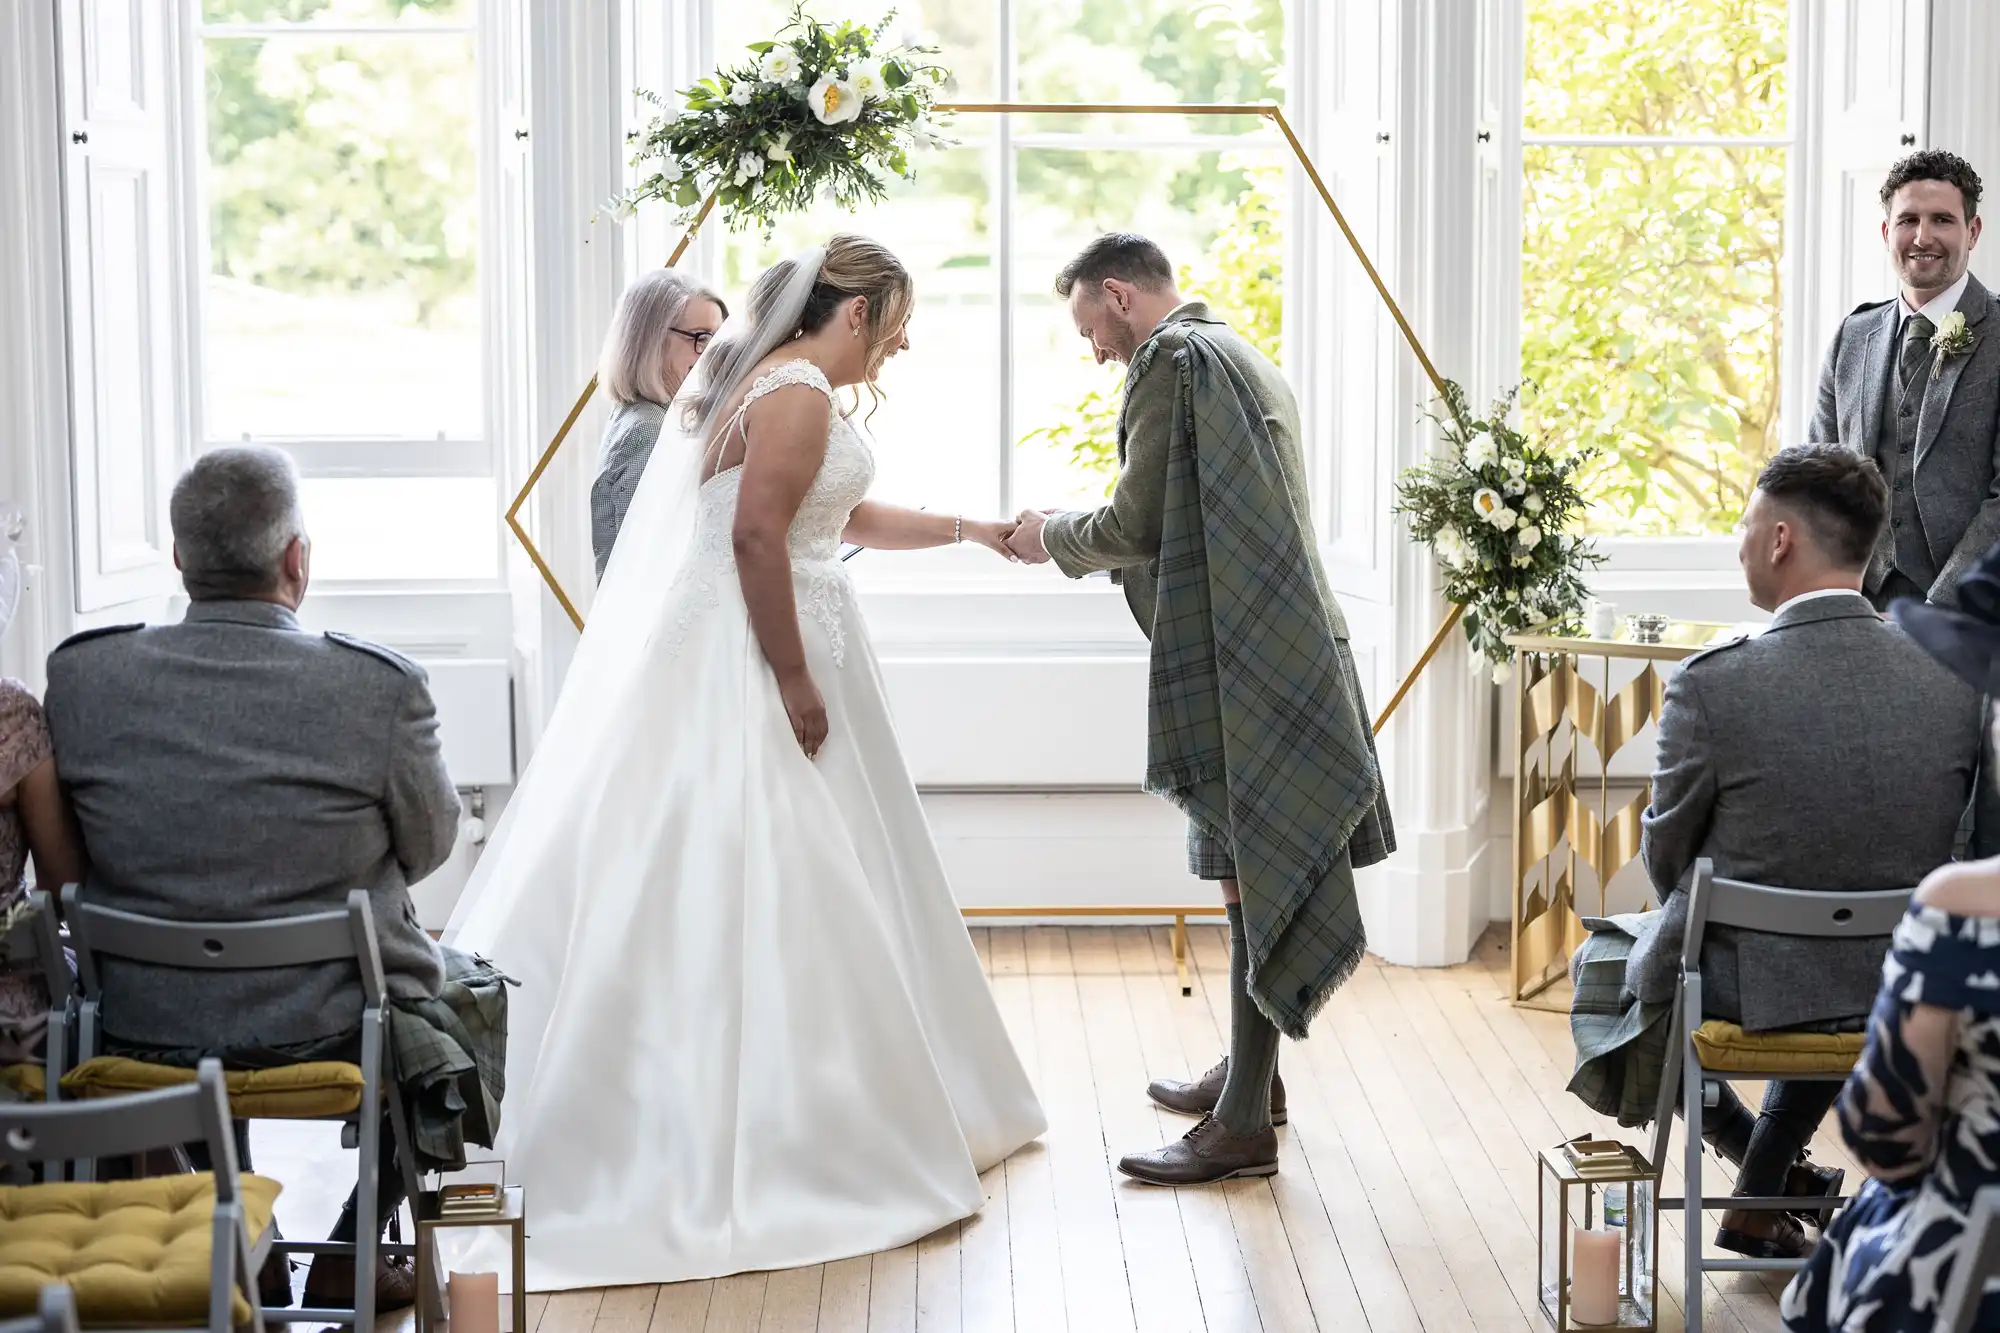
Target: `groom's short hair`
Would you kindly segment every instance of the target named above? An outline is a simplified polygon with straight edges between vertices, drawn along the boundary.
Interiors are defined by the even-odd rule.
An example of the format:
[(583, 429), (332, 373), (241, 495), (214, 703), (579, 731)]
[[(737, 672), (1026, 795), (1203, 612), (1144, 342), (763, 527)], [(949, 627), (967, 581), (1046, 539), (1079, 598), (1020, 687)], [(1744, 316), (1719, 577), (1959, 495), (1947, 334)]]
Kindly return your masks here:
[(1847, 569), (1863, 569), (1868, 563), (1887, 516), (1889, 491), (1876, 462), (1856, 451), (1838, 444), (1807, 444), (1780, 449), (1760, 472), (1757, 489), (1797, 514), (1828, 559)]
[(1173, 285), (1174, 270), (1162, 249), (1148, 238), (1134, 233), (1114, 232), (1099, 236), (1063, 268), (1056, 279), (1055, 293), (1067, 300), (1079, 284), (1094, 289), (1107, 279), (1117, 279), (1147, 291), (1156, 292)]

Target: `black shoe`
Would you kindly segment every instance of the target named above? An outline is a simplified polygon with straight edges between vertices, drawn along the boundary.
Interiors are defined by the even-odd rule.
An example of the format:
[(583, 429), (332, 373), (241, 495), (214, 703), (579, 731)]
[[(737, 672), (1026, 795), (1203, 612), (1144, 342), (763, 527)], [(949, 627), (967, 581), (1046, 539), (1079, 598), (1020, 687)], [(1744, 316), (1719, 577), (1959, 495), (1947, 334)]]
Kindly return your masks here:
[[(322, 1254), (315, 1257), (309, 1270), (305, 1288), (305, 1307), (311, 1309), (352, 1309), (355, 1298), (355, 1258), (347, 1255)], [(406, 1260), (381, 1257), (376, 1260), (375, 1307), (377, 1314), (415, 1305), (417, 1292), (414, 1268)]]
[(1252, 1135), (1238, 1135), (1211, 1116), (1205, 1117), (1180, 1140), (1153, 1151), (1127, 1155), (1118, 1163), (1121, 1173), (1147, 1184), (1165, 1186), (1203, 1185), (1241, 1177), (1273, 1176), (1279, 1170), (1275, 1129), (1268, 1127)]
[[(1229, 1058), (1225, 1058), (1196, 1081), (1160, 1079), (1149, 1084), (1147, 1091), (1149, 1098), (1165, 1109), (1184, 1115), (1204, 1116), (1212, 1114), (1220, 1097), (1227, 1073)], [(1270, 1097), (1272, 1125), (1279, 1127), (1288, 1123), (1286, 1092), (1280, 1075), (1274, 1070)]]
[(258, 1275), (257, 1281), (259, 1302), (266, 1309), (282, 1309), (291, 1307), (294, 1298), (291, 1286), (292, 1270), (289, 1258), (286, 1254), (274, 1253), (268, 1256)]
[[(1843, 1169), (1823, 1169), (1802, 1158), (1789, 1168), (1784, 1191), (1785, 1196), (1809, 1199), (1837, 1199), (1841, 1197), (1845, 1174)], [(1833, 1214), (1830, 1210), (1798, 1209), (1789, 1211), (1789, 1215), (1795, 1218), (1803, 1225), (1822, 1230)]]
[(1752, 1210), (1724, 1212), (1714, 1239), (1716, 1247), (1755, 1259), (1803, 1259), (1811, 1253), (1813, 1245), (1795, 1219), (1786, 1212)]

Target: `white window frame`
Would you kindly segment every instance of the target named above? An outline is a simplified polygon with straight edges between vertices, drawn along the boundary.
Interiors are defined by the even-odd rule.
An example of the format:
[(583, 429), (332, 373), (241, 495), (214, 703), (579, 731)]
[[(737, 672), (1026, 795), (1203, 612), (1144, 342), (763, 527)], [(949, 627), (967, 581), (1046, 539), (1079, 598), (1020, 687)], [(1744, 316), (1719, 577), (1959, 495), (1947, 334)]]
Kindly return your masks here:
[[(490, 229), (508, 222), (506, 211), (491, 206), (493, 141), (500, 117), (491, 102), (492, 81), (481, 77), (475, 115), (475, 169), (479, 198), (479, 286), (482, 335), (482, 438), (251, 437), (250, 442), (278, 447), (291, 455), (303, 480), (344, 479), (476, 478), (495, 482), (496, 500), (490, 534), (495, 549), (494, 576), (477, 579), (324, 580), (315, 584), (314, 597), (392, 598), (401, 606), (411, 594), (491, 594), (507, 587), (507, 530), (500, 516), (506, 502), (496, 391), (504, 376), (524, 374), (526, 369), (495, 365), (495, 349), (504, 343), (490, 335), (494, 311), (486, 256), (497, 249)], [(430, 23), (204, 23), (198, 2), (183, 6), (183, 49), (190, 53), (181, 85), (183, 130), (180, 150), (189, 225), (183, 228), (187, 359), (190, 387), (190, 414), (195, 453), (243, 441), (212, 438), (207, 430), (206, 319), (210, 213), (202, 184), (206, 174), (206, 40), (211, 37), (293, 37), (305, 40), (343, 37), (470, 38), (475, 62), (486, 60), (490, 44), (483, 39), (491, 8), (481, 0), (472, 0), (469, 19)]]

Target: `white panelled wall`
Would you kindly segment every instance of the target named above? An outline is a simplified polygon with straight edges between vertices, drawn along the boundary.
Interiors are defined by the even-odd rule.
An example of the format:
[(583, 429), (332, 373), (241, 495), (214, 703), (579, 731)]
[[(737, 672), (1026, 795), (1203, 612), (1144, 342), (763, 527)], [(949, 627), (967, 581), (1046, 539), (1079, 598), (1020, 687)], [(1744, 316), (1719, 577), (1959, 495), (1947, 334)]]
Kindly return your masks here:
[[(1184, 870), (1181, 818), (1138, 790), (1144, 755), (1145, 646), (1109, 583), (965, 562), (923, 566), (872, 553), (854, 565), (899, 727), (963, 903), (1214, 902)], [(1522, 0), (1299, 0), (1291, 5), (1289, 118), (1440, 370), (1482, 400), (1518, 374)], [(656, 216), (620, 232), (590, 216), (624, 180), (623, 134), (637, 122), (631, 87), (681, 87), (704, 66), (706, 7), (694, 1), (483, 0), (484, 299), (499, 315), (488, 335), (488, 417), (500, 447), (500, 493), (511, 498), (587, 377), (625, 278), (664, 259), (674, 235)], [(0, 6), (0, 493), (27, 511), (32, 592), (0, 651), (0, 669), (38, 684), (47, 648), (80, 626), (173, 614), (158, 592), (158, 497), (191, 447), (169, 420), (189, 386), (168, 369), (152, 415), (91, 417), (70, 406), (99, 367), (70, 358), (84, 320), (117, 319), (117, 306), (65, 296), (63, 180), (89, 149), (65, 140), (57, 17), (117, 0), (26, 0)], [(1374, 708), (1383, 703), (1444, 612), (1428, 555), (1405, 541), (1391, 515), (1395, 476), (1436, 444), (1419, 411), (1432, 389), (1307, 180), (1294, 174), (1287, 225), (1287, 355), (1308, 425), (1320, 536)], [(1852, 207), (1907, 135), (1959, 149), (2000, 177), (2000, 101), (1989, 75), (2000, 47), (2000, 7), (1973, 0), (1798, 0), (1798, 40), (1812, 46), (1796, 96), (1811, 105), (1793, 170), (1805, 198), (1792, 223), (1794, 304), (1788, 419), (1797, 424), (1826, 330), (1878, 280)], [(1511, 772), (1494, 741), (1513, 726), (1455, 636), (1381, 738), (1401, 851), (1361, 881), (1371, 946), (1394, 962), (1443, 965), (1464, 958), (1488, 920), (1505, 916)], [(511, 544), (506, 586), (481, 593), (324, 592), (308, 601), (307, 623), (374, 636), (437, 667), (456, 762), (485, 782), (526, 761), (557, 696), (575, 632)], [(1726, 621), (1750, 618), (1728, 541), (1616, 543), (1597, 590), (1623, 608)], [(591, 582), (586, 499), (604, 410), (589, 409), (525, 515), (542, 550), (584, 605)], [(426, 921), (442, 925), (478, 852), (470, 841), (417, 894)], [(69, 273), (151, 289), (157, 266), (135, 238), (122, 262)], [(496, 718), (494, 663), (512, 677), (512, 729)], [(1881, 49), (1903, 41), (1893, 72), (1835, 54)], [(142, 473), (104, 486), (106, 448)], [(486, 825), (501, 815), (506, 786), (487, 787)], [(136, 575), (116, 563), (129, 550), (152, 553)], [(164, 350), (128, 336), (129, 360)], [(1629, 767), (1640, 778), (1651, 748), (1641, 743)], [(699, 268), (718, 252), (707, 242), (690, 259)]]

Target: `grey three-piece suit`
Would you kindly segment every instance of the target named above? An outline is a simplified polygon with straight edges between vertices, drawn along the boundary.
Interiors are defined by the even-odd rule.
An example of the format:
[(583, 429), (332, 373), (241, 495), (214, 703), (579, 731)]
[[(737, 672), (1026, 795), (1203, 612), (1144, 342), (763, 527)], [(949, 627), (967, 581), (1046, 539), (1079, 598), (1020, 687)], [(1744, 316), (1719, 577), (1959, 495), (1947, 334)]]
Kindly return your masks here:
[[(1643, 1002), (1672, 1000), (1688, 905), (1683, 879), (1698, 858), (1712, 858), (1719, 876), (1796, 889), (1853, 890), (1910, 887), (1952, 857), (1975, 776), (1981, 727), (1980, 699), (1855, 593), (1802, 601), (1783, 610), (1765, 633), (1691, 656), (1670, 680), (1661, 717), (1652, 799), (1643, 820), (1642, 859), (1665, 910), (1652, 915), (1627, 964), (1627, 988)], [(1754, 1031), (1866, 1015), (1878, 988), (1887, 940), (1811, 940), (1713, 927), (1701, 952), (1706, 1010)]]
[[(419, 924), (406, 887), (444, 863), (454, 845), (459, 805), (441, 757), (435, 710), (422, 669), (384, 648), (342, 636), (304, 633), (290, 610), (261, 600), (195, 602), (182, 624), (91, 631), (69, 640), (49, 657), (46, 706), (60, 772), (74, 802), (90, 864), (83, 892), (87, 902), (173, 919), (257, 919), (343, 909), (350, 890), (368, 890), (391, 994), (404, 999), (437, 996), (443, 979), (439, 950)], [(359, 1027), (361, 994), (351, 963), (245, 973), (191, 972), (107, 961), (102, 977), (106, 1036), (147, 1047), (255, 1048), (296, 1046), (353, 1032)]]
[(1989, 318), (2000, 300), (1970, 276), (1957, 306), (1974, 341), (1970, 351), (1941, 359), (1934, 376), (1929, 356), (1904, 390), (1898, 370), (1905, 311), (1901, 299), (1861, 306), (1844, 320), (1827, 353), (1808, 439), (1844, 445), (1876, 460), (1892, 487), (1891, 522), (1885, 526), (1867, 570), (1864, 588), (1877, 598), (1893, 572), (1900, 572), (1938, 604), (1957, 605), (1956, 583), (1970, 565), (2000, 541), (2000, 322)]

